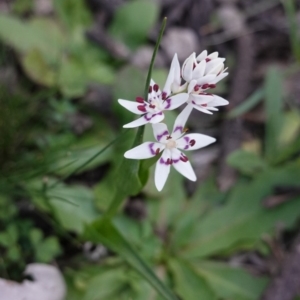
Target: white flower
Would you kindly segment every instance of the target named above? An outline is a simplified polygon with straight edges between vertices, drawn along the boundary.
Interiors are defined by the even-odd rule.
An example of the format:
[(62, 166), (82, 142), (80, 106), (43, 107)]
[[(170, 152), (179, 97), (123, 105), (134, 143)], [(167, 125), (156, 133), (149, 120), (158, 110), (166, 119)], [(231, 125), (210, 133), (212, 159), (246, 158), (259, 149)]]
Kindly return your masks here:
[(192, 53), (186, 60), (183, 65), (182, 70), (182, 76), (188, 83), (188, 89), (189, 97), (187, 103), (194, 108), (200, 111), (208, 114), (212, 114), (212, 111), (218, 111), (217, 106), (227, 105), (229, 102), (221, 97), (206, 92), (206, 90), (215, 88), (217, 83), (222, 79), (228, 75), (228, 74), (224, 68), (224, 64), (225, 58), (218, 57), (218, 52), (215, 52), (207, 56), (207, 52), (206, 50), (196, 57), (195, 53)]
[(182, 69), (182, 77), (185, 81), (189, 83), (193, 80), (196, 80), (197, 84), (204, 90), (215, 87), (216, 83), (228, 75), (228, 72), (224, 72), (228, 69), (224, 69), (224, 64), (225, 58), (218, 57), (218, 52), (215, 52), (207, 56), (207, 51), (205, 50), (196, 57), (195, 51), (188, 57), (183, 64)]
[[(188, 100), (189, 95), (186, 93), (182, 93), (184, 88), (180, 87), (180, 67), (177, 56), (175, 53), (169, 73), (164, 87), (162, 93), (157, 84), (152, 80), (149, 87), (148, 100), (149, 101), (145, 101), (142, 97), (137, 97), (135, 102), (122, 99), (118, 100), (119, 104), (135, 114), (144, 115), (138, 119), (123, 126), (125, 128), (131, 128), (140, 126), (149, 123), (158, 123), (164, 119), (164, 115), (163, 111), (168, 110), (172, 110), (177, 108)], [(180, 93), (175, 95), (172, 95), (173, 92)]]
[(195, 150), (206, 146), (216, 141), (214, 138), (201, 134), (185, 134), (186, 130), (184, 128), (187, 118), (191, 112), (185, 109), (178, 116), (175, 121), (172, 133), (170, 134), (165, 124), (161, 123), (154, 124), (152, 125), (155, 138), (158, 142), (146, 142), (124, 153), (124, 157), (131, 159), (145, 159), (153, 157), (160, 154), (162, 152), (161, 158), (157, 161), (155, 171), (155, 185), (160, 192), (164, 186), (170, 171), (171, 164), (180, 173), (187, 178), (193, 181), (196, 181), (196, 176), (188, 159), (180, 150)]

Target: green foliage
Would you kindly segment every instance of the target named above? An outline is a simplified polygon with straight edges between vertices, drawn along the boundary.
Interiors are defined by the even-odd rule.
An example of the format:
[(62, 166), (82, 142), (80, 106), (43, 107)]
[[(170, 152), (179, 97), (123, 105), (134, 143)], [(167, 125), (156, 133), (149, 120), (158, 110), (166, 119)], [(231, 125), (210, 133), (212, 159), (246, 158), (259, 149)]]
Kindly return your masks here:
[[(112, 69), (102, 59), (101, 51), (97, 51), (94, 46), (88, 43), (83, 36), (83, 28), (76, 28), (71, 31), (70, 40), (66, 37), (66, 33), (57, 22), (51, 19), (43, 18), (34, 18), (29, 21), (22, 21), (17, 18), (12, 16), (0, 15), (0, 40), (14, 48), (20, 55), (20, 59), (25, 72), (34, 81), (39, 84), (49, 87), (59, 88), (64, 95), (71, 97), (80, 96), (84, 94), (89, 83), (95, 82), (96, 83), (107, 84), (112, 83), (114, 75)], [(77, 7), (74, 12), (75, 16), (80, 11)], [(64, 1), (58, 1), (61, 3), (68, 3)], [(80, 3), (81, 1), (75, 2)]]
[(282, 1), (284, 0), (281, 1), (285, 10), (286, 15), (289, 25), (290, 37), (291, 45), (294, 56), (299, 63), (300, 61), (300, 41), (298, 33), (297, 17), (296, 2), (297, 1), (291, 0)]
[(283, 100), (282, 101), (283, 95), (282, 76), (280, 71), (276, 67), (270, 68), (267, 74), (265, 84), (265, 101), (266, 123), (265, 151), (266, 158), (271, 162), (274, 157), (278, 151), (278, 135), (281, 129), (282, 123), (283, 114), (282, 110)]
[(159, 11), (157, 3), (151, 1), (143, 0), (135, 0), (124, 4), (118, 9), (111, 25), (110, 26), (110, 31), (111, 35), (126, 44), (133, 49), (137, 48), (140, 45), (146, 40), (147, 35), (152, 27), (153, 27), (157, 19)]
[(242, 115), (247, 112), (253, 108), (263, 99), (264, 91), (261, 89), (260, 89), (256, 91), (250, 96), (246, 99), (241, 104), (234, 108), (228, 113), (227, 117), (230, 118), (235, 118)]
[(39, 262), (49, 263), (54, 257), (58, 256), (61, 252), (60, 246), (57, 237), (51, 236), (52, 237), (43, 238), (43, 234), (41, 230), (34, 228), (29, 232), (29, 236), (35, 252), (36, 260)]
[(102, 243), (109, 248), (120, 255), (130, 265), (142, 276), (166, 299), (177, 299), (173, 294), (157, 277), (149, 267), (144, 261), (126, 240), (119, 232), (109, 219), (103, 218), (99, 220), (86, 227), (85, 236), (87, 239), (97, 243), (98, 242)]
[(238, 150), (234, 152), (227, 158), (227, 163), (232, 167), (236, 168), (238, 170), (243, 174), (248, 175), (254, 175), (261, 171), (265, 169), (267, 165), (266, 164), (262, 158), (261, 158), (256, 154), (243, 150)]

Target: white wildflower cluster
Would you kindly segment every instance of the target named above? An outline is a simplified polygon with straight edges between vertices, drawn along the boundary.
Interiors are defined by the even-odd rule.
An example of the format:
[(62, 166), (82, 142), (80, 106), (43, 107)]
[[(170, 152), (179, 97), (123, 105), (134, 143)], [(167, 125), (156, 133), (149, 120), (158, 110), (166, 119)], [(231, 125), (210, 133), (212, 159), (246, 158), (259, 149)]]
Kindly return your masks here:
[[(171, 165), (181, 174), (192, 181), (196, 181), (196, 176), (192, 167), (187, 157), (181, 150), (189, 151), (201, 148), (215, 142), (215, 138), (206, 135), (195, 133), (186, 134), (185, 124), (193, 108), (207, 114), (212, 114), (213, 111), (219, 111), (216, 107), (220, 106), (227, 105), (228, 101), (216, 95), (206, 92), (209, 90), (215, 88), (217, 83), (222, 79), (228, 75), (224, 66), (225, 58), (219, 57), (217, 52), (208, 55), (207, 51), (203, 51), (200, 55), (192, 54), (186, 59), (181, 69), (177, 54), (174, 55), (166, 82), (162, 91), (152, 79), (149, 88), (148, 99), (137, 97), (136, 102), (120, 99), (118, 101), (123, 107), (132, 112), (141, 116), (140, 118), (123, 126), (126, 128), (132, 128), (151, 123), (156, 142), (146, 142), (126, 152), (124, 156), (130, 159), (146, 159), (162, 154), (156, 163), (155, 174), (155, 184), (158, 190), (161, 191), (167, 179)], [(183, 104), (187, 105), (177, 117), (172, 131), (170, 133), (165, 123), (159, 123), (163, 121), (165, 111), (176, 109)]]

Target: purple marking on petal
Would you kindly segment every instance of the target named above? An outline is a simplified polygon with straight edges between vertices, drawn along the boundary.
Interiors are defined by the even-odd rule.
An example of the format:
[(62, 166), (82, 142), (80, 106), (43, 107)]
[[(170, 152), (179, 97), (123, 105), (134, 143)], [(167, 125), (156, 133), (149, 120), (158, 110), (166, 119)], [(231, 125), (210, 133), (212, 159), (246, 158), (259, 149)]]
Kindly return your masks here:
[(190, 138), (186, 136), (185, 135), (184, 140), (188, 143), (190, 139), (188, 139)]
[(163, 134), (157, 135), (157, 140), (160, 141), (163, 136), (168, 135), (169, 135), (169, 133), (167, 130), (162, 133)]
[(174, 160), (173, 158), (173, 163), (177, 163), (181, 160), (180, 159)]
[(167, 109), (171, 107), (171, 99), (167, 99), (164, 101), (168, 104), (165, 106), (165, 109)]
[(166, 161), (162, 158), (160, 158), (159, 163), (161, 164), (168, 165), (167, 161)]
[(184, 148), (184, 150), (187, 150), (189, 147), (187, 144)]
[(150, 143), (152, 144), (149, 144), (149, 148), (152, 155), (156, 155), (156, 151), (153, 149), (154, 143)]
[[(155, 113), (155, 114), (148, 113), (144, 115), (142, 116), (148, 121), (149, 121), (157, 115), (161, 115), (164, 113), (160, 112), (159, 113)], [(147, 114), (151, 115), (149, 116), (147, 116)]]
[(176, 126), (173, 132), (175, 133), (178, 129), (181, 133), (183, 131), (183, 127), (181, 126)]

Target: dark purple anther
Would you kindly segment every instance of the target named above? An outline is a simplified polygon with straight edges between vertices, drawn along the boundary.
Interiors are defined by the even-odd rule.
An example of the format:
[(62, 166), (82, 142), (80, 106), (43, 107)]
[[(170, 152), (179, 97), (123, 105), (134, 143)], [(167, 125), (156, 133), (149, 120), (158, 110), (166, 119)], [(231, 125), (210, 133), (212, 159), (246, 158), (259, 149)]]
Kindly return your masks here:
[(208, 84), (204, 84), (203, 86), (202, 84), (202, 89), (206, 89), (210, 87), (210, 85)]
[(160, 152), (160, 148), (157, 148), (155, 152), (155, 153), (157, 156)]
[(199, 85), (195, 85), (194, 90), (194, 91), (198, 92), (196, 91), (199, 91), (200, 87)]
[(202, 107), (207, 107), (207, 104), (201, 104)]
[(136, 102), (140, 103), (144, 103), (144, 99), (141, 97), (136, 97)]
[(152, 86), (149, 86), (149, 93), (152, 93)]
[(158, 92), (159, 88), (160, 87), (156, 84), (154, 84), (153, 88), (155, 92)]
[(216, 87), (216, 84), (209, 84), (209, 88), (211, 88), (211, 89)]
[(211, 60), (211, 59), (207, 57), (205, 60), (206, 60), (206, 62), (212, 61)]
[(161, 96), (163, 100), (166, 100), (167, 96), (167, 93), (166, 92), (162, 92), (162, 96)]
[(155, 105), (151, 104), (148, 106), (153, 109), (155, 108)]
[(194, 139), (189, 142), (190, 146), (194, 146), (196, 142)]
[(144, 105), (140, 105), (136, 107), (138, 108), (137, 109), (143, 112), (146, 112), (146, 109)]
[(182, 156), (180, 158), (181, 161), (186, 162), (188, 161), (188, 159), (185, 155), (181, 154)]

